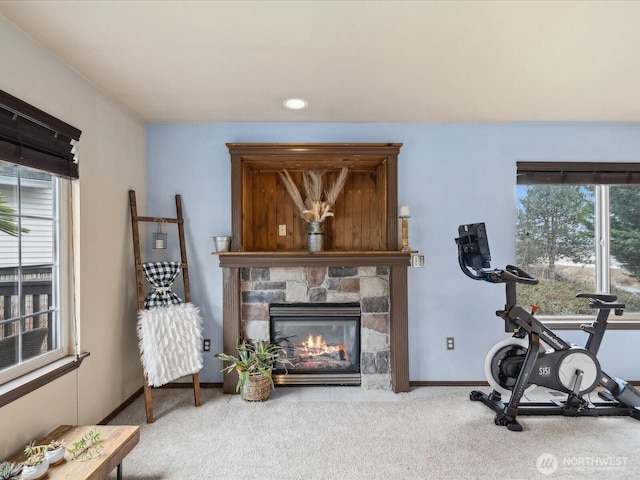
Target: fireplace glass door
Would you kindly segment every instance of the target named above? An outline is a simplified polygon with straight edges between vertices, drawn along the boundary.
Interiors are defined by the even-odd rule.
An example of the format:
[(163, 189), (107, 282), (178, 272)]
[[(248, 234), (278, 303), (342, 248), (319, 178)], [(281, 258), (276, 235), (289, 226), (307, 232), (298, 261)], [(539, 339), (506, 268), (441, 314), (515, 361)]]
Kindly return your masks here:
[(280, 384), (359, 384), (360, 376), (360, 304), (278, 304), (270, 306), (271, 322), (271, 341), (285, 347), (287, 355), (293, 366), (286, 365), (287, 376), (281, 364), (275, 372)]

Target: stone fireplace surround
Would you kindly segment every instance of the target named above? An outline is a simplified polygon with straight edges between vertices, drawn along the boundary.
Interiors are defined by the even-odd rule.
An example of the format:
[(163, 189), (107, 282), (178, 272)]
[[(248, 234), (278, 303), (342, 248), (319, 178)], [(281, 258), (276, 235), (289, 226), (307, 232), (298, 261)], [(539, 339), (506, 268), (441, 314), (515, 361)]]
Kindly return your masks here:
[(391, 389), (389, 324), (389, 267), (248, 267), (241, 270), (241, 296), (242, 304), (241, 313), (242, 331), (245, 337), (255, 340), (269, 340), (270, 315), (269, 306), (273, 303), (337, 303), (356, 302), (360, 304), (361, 314), (360, 375), (362, 388)]
[[(397, 251), (375, 251), (363, 252), (341, 251), (326, 251), (311, 254), (307, 252), (222, 252), (218, 253), (223, 273), (223, 350), (232, 354), (238, 338), (244, 334), (251, 339), (268, 338), (269, 302), (331, 301), (335, 302), (360, 301), (362, 313), (361, 332), (362, 388), (389, 388), (397, 393), (409, 391), (408, 345), (407, 269), (410, 264), (410, 253)], [(224, 375), (223, 393), (234, 393), (237, 380), (233, 375)]]

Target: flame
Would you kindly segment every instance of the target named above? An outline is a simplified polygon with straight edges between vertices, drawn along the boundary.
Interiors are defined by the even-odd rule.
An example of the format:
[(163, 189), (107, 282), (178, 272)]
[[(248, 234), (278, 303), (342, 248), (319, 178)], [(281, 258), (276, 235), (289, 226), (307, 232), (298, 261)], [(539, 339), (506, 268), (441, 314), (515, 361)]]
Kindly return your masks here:
[(319, 335), (314, 338), (310, 333), (307, 341), (302, 343), (309, 349), (313, 349), (326, 350), (327, 345), (322, 336), (323, 335)]
[(310, 332), (307, 339), (308, 340), (301, 342), (302, 350), (314, 355), (319, 355), (325, 353), (333, 353), (342, 351), (343, 359), (344, 360), (348, 361), (348, 351), (345, 345), (328, 345), (321, 334), (314, 337)]

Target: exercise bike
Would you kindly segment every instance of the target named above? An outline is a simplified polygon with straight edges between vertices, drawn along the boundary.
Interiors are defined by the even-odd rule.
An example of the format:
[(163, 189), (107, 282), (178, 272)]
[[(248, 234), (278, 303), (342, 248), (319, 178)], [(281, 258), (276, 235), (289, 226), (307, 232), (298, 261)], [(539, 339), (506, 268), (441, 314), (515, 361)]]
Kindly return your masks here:
[[(597, 358), (597, 354), (606, 329), (609, 314), (613, 310), (616, 315), (622, 315), (625, 305), (617, 302), (616, 295), (605, 293), (579, 293), (577, 297), (588, 299), (590, 307), (598, 311), (595, 320), (590, 324), (584, 324), (579, 327), (587, 333), (588, 338), (584, 347), (572, 345), (559, 337), (534, 316), (535, 306), (530, 313), (517, 304), (516, 284), (538, 285), (538, 278), (515, 266), (509, 264), (503, 269), (490, 269), (491, 256), (484, 222), (459, 226), (457, 239), (459, 267), (470, 278), (491, 283), (504, 283), (506, 287), (506, 304), (503, 310), (496, 311), (496, 315), (504, 319), (506, 332), (513, 333), (512, 337), (497, 343), (488, 353), (485, 360), (485, 374), (493, 391), (488, 394), (478, 391), (471, 391), (470, 400), (481, 402), (496, 412), (494, 421), (496, 425), (507, 427), (510, 431), (522, 431), (522, 426), (517, 419), (517, 415), (612, 416), (629, 416), (640, 420), (640, 391), (623, 380), (611, 377), (603, 371)], [(566, 394), (566, 399), (547, 402), (520, 402), (526, 390), (536, 385)], [(605, 387), (597, 392), (602, 402), (593, 403), (584, 396), (599, 387)], [(509, 401), (502, 401), (502, 395), (510, 394)]]

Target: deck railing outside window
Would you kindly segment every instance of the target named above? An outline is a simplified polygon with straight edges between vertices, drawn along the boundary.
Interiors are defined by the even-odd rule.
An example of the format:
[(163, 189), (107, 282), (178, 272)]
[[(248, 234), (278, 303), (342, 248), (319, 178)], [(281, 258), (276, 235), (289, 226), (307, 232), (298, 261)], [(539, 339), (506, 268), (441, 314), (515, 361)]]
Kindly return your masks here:
[(23, 269), (21, 279), (18, 278), (18, 267), (12, 267), (0, 268), (0, 369), (15, 364), (51, 350), (53, 339), (51, 334), (53, 309), (52, 304), (53, 285), (52, 280), (52, 264), (31, 266)]

